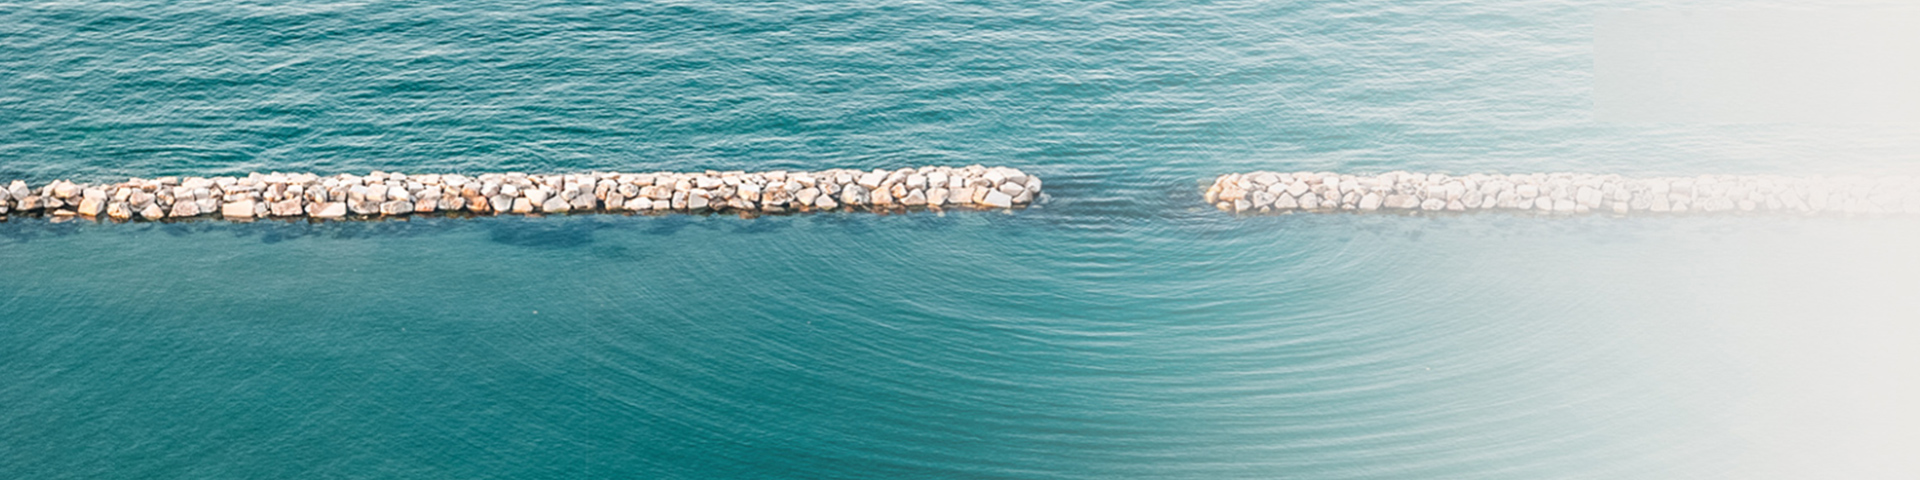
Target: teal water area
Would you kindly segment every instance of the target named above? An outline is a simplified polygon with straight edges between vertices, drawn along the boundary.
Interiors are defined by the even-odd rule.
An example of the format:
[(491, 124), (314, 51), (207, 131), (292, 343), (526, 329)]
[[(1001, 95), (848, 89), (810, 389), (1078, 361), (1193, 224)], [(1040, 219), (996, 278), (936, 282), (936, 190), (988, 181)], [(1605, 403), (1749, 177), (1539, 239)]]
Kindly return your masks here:
[(768, 217), (603, 215), (348, 222), (61, 223), (19, 216), (0, 224), (0, 474), (12, 478), (1912, 478), (1920, 433), (1920, 322), (1920, 223), (1896, 218), (1607, 217), (1323, 215), (1234, 218), (1198, 204), (1199, 187), (1219, 173), (1250, 170), (1589, 171), (1626, 174), (1916, 174), (1920, 137), (1889, 125), (1598, 125), (1589, 116), (1591, 12), (1658, 4), (1529, 2), (1194, 3), (481, 3), (431, 7), (390, 4), (28, 3), (0, 9), (0, 178), (103, 180), (126, 176), (249, 172), (700, 170), (1007, 164), (1045, 177), (1052, 200), (1012, 213), (830, 214)]

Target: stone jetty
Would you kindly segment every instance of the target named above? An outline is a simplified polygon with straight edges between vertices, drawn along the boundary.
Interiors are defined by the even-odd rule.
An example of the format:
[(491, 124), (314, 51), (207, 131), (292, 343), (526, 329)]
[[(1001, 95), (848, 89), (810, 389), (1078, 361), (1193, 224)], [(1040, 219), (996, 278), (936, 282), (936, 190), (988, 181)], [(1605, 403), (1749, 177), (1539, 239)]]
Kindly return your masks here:
[(1221, 210), (1239, 213), (1335, 212), (1340, 211), (1462, 212), (1488, 210), (1525, 211), (1558, 214), (1720, 213), (1845, 214), (1920, 214), (1920, 181), (1911, 177), (1822, 177), (1707, 175), (1688, 177), (1654, 177), (1632, 178), (1610, 175), (1563, 173), (1454, 175), (1395, 171), (1374, 176), (1316, 172), (1261, 172), (1221, 175), (1204, 190), (1204, 201)]
[(606, 172), (567, 174), (487, 173), (478, 175), (379, 173), (324, 176), (305, 173), (255, 173), (244, 176), (133, 178), (123, 182), (88, 184), (57, 180), (36, 186), (19, 180), (0, 186), (0, 220), (9, 214), (102, 218), (126, 221), (214, 217), (240, 220), (301, 217), (319, 219), (369, 218), (441, 213), (476, 214), (549, 214), (603, 212), (739, 212), (744, 214), (833, 211), (875, 211), (958, 208), (1003, 209), (1030, 204), (1041, 193), (1042, 181), (1015, 168), (975, 166), (961, 167), (927, 167), (892, 170), (852, 170), (673, 173), (624, 173)]

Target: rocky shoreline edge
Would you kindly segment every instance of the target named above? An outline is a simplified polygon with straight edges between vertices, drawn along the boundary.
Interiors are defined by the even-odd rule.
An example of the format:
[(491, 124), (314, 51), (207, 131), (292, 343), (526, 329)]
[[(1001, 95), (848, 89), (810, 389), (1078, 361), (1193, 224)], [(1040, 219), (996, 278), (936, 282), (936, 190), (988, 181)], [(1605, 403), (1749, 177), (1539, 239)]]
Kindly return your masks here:
[(134, 178), (118, 183), (82, 184), (58, 179), (36, 187), (17, 179), (0, 188), (0, 221), (10, 214), (69, 218), (76, 217), (125, 221), (151, 221), (217, 217), (236, 221), (266, 218), (365, 219), (441, 213), (471, 215), (593, 213), (737, 212), (744, 215), (844, 211), (884, 211), (951, 208), (1006, 209), (1028, 205), (1041, 195), (1042, 180), (1014, 168), (975, 165), (964, 167), (933, 166), (892, 170), (732, 171), (630, 173), (600, 172), (570, 174), (486, 173), (477, 175), (388, 173), (320, 175), (308, 173), (254, 173), (244, 176)]
[(1631, 178), (1614, 175), (1563, 173), (1451, 175), (1397, 171), (1373, 176), (1317, 172), (1261, 172), (1222, 174), (1204, 189), (1204, 201), (1223, 211), (1247, 214), (1280, 214), (1293, 212), (1382, 211), (1463, 212), (1481, 210), (1529, 211), (1558, 214), (1610, 213), (1614, 214), (1728, 212), (1815, 214), (1920, 214), (1920, 184), (1910, 177), (1819, 177), (1715, 175)]

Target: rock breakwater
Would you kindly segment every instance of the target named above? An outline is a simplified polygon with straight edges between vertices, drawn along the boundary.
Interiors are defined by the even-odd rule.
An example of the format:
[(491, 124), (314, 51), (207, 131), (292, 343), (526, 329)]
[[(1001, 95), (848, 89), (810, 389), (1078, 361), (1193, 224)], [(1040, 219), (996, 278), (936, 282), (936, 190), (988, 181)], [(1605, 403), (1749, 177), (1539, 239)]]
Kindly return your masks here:
[(1205, 189), (1204, 200), (1222, 210), (1239, 213), (1325, 212), (1342, 211), (1456, 211), (1499, 210), (1573, 214), (1765, 212), (1804, 214), (1920, 214), (1920, 183), (1910, 177), (1820, 177), (1709, 175), (1689, 177), (1655, 177), (1633, 178), (1610, 175), (1561, 173), (1543, 174), (1473, 174), (1459, 176), (1402, 172), (1362, 175), (1313, 172), (1262, 172), (1222, 175)]
[(674, 173), (624, 173), (606, 172), (571, 174), (488, 173), (479, 175), (376, 173), (323, 176), (304, 173), (254, 173), (246, 176), (134, 178), (118, 183), (84, 184), (61, 180), (34, 186), (19, 179), (0, 187), (0, 220), (9, 214), (102, 218), (126, 221), (216, 217), (239, 220), (275, 217), (329, 219), (389, 217), (439, 213), (484, 214), (547, 214), (600, 212), (738, 212), (745, 214), (848, 210), (871, 211), (956, 208), (1009, 208), (1029, 204), (1041, 194), (1041, 180), (1014, 168), (975, 166), (961, 167), (927, 167), (892, 170), (852, 170)]

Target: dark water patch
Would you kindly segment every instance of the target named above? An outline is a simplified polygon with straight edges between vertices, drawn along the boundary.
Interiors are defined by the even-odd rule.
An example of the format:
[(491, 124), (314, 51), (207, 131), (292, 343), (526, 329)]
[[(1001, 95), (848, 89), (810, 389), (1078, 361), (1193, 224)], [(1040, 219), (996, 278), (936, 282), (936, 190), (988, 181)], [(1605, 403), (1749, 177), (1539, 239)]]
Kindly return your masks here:
[(563, 221), (540, 221), (544, 219), (499, 218), (485, 224), (489, 240), (499, 244), (522, 247), (549, 249), (575, 249), (593, 244), (596, 224), (570, 219)]

